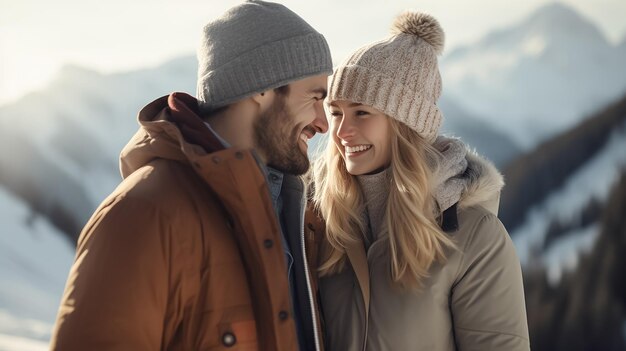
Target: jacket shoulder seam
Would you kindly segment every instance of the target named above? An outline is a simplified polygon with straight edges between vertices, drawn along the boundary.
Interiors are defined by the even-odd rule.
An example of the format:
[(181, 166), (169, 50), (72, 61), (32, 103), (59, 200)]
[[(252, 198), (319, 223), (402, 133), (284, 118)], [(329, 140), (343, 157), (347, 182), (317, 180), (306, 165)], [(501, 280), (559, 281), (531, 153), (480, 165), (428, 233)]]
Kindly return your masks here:
[(470, 328), (468, 328), (456, 326), (455, 329), (459, 329), (469, 331), (482, 333), (497, 334), (505, 335), (510, 336), (516, 337), (522, 339), (529, 342), (529, 338), (519, 335), (512, 333), (504, 332), (500, 331), (486, 330), (482, 330)]

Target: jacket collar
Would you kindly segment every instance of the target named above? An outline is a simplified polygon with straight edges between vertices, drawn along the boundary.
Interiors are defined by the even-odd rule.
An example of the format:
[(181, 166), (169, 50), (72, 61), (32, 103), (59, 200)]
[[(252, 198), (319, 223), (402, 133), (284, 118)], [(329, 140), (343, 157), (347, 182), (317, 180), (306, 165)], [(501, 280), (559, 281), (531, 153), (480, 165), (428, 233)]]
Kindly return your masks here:
[(157, 158), (167, 159), (185, 163), (192, 163), (191, 159), (225, 149), (220, 141), (208, 128), (200, 116), (197, 106), (197, 100), (188, 94), (182, 93), (174, 93), (157, 99), (144, 107), (138, 114), (139, 129), (123, 149), (120, 155), (120, 170), (124, 178), (153, 160)]

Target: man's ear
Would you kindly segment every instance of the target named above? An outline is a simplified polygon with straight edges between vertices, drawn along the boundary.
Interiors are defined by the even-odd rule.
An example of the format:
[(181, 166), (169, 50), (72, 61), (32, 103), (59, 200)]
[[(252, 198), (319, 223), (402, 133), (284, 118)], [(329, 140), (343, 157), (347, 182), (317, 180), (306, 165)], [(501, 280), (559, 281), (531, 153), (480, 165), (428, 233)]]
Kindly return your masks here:
[(260, 111), (264, 112), (265, 111), (272, 105), (273, 101), (275, 98), (275, 94), (274, 90), (270, 90), (255, 94), (251, 97), (254, 103), (256, 103), (259, 107)]

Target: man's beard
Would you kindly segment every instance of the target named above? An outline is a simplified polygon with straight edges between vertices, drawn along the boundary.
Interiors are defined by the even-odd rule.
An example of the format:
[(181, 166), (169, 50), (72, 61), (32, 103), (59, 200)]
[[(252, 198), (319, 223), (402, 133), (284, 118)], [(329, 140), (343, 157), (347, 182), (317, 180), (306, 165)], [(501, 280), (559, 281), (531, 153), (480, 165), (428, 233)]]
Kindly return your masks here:
[(276, 97), (269, 109), (258, 118), (254, 125), (254, 136), (256, 148), (265, 154), (267, 165), (281, 172), (294, 175), (301, 175), (307, 172), (310, 166), (308, 156), (302, 153), (299, 143), (301, 131), (294, 124), (294, 118), (287, 110), (284, 96), (276, 93)]

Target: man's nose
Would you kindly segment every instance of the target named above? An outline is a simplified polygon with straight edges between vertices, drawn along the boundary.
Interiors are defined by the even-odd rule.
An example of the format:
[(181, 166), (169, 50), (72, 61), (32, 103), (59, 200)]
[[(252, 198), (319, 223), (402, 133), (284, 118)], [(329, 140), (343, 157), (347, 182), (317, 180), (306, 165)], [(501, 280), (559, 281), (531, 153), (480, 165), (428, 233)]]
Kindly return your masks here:
[(329, 127), (327, 119), (325, 113), (322, 100), (315, 104), (315, 118), (311, 125), (317, 133), (322, 133), (322, 134), (327, 132)]

